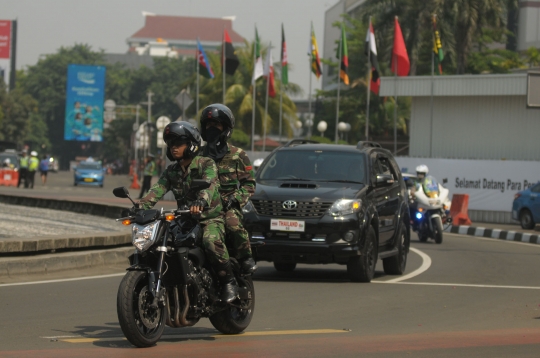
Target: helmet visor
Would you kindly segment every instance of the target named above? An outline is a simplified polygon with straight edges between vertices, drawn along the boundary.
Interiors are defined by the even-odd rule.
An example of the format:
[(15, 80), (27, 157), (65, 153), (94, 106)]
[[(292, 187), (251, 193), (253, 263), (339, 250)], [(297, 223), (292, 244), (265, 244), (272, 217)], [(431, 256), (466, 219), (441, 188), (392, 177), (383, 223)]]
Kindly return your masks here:
[(175, 136), (175, 137), (165, 139), (165, 143), (166, 143), (168, 147), (177, 147), (181, 146), (190, 142), (189, 138), (184, 136), (179, 137)]

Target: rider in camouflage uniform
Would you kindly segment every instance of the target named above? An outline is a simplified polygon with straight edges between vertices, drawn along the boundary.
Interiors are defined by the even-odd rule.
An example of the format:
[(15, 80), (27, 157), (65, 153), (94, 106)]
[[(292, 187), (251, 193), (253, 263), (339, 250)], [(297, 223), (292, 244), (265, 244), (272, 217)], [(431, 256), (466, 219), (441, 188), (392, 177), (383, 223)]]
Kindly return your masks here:
[(231, 110), (223, 104), (212, 104), (204, 109), (201, 114), (201, 136), (207, 143), (202, 154), (215, 160), (218, 168), (220, 184), (219, 191), (222, 197), (225, 216), (225, 227), (227, 236), (232, 241), (227, 243), (231, 252), (239, 261), (245, 273), (253, 273), (257, 267), (252, 255), (249, 236), (242, 223), (243, 216), (242, 209), (247, 203), (255, 191), (255, 184), (253, 168), (245, 151), (233, 145), (226, 143), (233, 131), (235, 120)]
[[(164, 127), (163, 138), (167, 146), (167, 155), (170, 160), (176, 162), (168, 167), (162, 174), (158, 182), (151, 187), (147, 195), (138, 202), (143, 209), (148, 209), (154, 206), (169, 190), (173, 192), (179, 206), (189, 204), (191, 213), (200, 216), (200, 223), (203, 229), (203, 242), (208, 259), (214, 267), (223, 288), (221, 298), (225, 302), (230, 302), (238, 296), (238, 287), (230, 264), (228, 251), (224, 243), (225, 234), (221, 200), (219, 192), (219, 183), (216, 166), (213, 160), (197, 155), (201, 144), (201, 137), (197, 128), (188, 122), (173, 122)], [(183, 195), (188, 191), (193, 179), (203, 179), (211, 184), (209, 188), (199, 191), (194, 198), (184, 198)]]

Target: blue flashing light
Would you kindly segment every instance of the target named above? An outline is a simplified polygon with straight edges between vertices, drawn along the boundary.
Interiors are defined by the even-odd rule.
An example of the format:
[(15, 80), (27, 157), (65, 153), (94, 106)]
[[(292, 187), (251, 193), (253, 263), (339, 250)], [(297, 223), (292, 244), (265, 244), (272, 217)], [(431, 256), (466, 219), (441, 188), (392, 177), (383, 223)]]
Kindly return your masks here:
[(419, 219), (423, 218), (422, 217), (422, 214), (419, 212), (416, 213), (416, 218)]

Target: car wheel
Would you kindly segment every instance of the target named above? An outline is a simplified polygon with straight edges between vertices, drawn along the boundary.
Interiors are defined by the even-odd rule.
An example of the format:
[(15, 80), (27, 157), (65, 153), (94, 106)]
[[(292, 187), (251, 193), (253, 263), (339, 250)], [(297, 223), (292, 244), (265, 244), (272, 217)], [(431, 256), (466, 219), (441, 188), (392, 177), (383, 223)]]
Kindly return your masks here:
[(277, 271), (282, 272), (293, 272), (296, 267), (296, 263), (277, 262), (274, 262), (274, 266)]
[(535, 223), (532, 214), (528, 209), (523, 209), (520, 215), (520, 223), (522, 228), (528, 230), (532, 229), (535, 227)]
[(369, 226), (363, 247), (361, 252), (361, 256), (352, 257), (347, 264), (347, 272), (352, 282), (370, 282), (374, 275), (376, 264), (378, 258), (376, 236), (375, 231), (372, 226)]
[(402, 275), (405, 270), (407, 259), (407, 255), (409, 247), (409, 242), (405, 224), (402, 221), (399, 230), (399, 234), (397, 246), (398, 251), (397, 255), (383, 259), (383, 264), (384, 272), (389, 275)]

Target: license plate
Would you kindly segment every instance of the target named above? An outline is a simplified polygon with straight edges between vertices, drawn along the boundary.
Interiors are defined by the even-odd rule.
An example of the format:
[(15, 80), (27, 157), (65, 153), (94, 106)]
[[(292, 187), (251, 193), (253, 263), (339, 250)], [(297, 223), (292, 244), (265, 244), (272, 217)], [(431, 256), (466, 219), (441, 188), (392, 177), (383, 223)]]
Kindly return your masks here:
[(305, 230), (305, 222), (303, 221), (294, 220), (278, 219), (271, 219), (271, 225), (270, 229), (272, 230), (281, 231), (289, 231), (304, 232)]
[(95, 180), (91, 178), (84, 178), (84, 181), (87, 182), (92, 182)]

